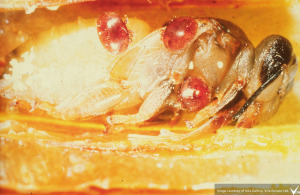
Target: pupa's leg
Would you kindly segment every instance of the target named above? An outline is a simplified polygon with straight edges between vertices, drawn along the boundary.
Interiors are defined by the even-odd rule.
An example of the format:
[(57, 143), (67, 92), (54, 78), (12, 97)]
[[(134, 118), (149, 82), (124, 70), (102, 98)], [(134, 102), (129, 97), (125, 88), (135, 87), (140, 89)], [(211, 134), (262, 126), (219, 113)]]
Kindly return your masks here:
[(164, 104), (167, 98), (168, 98), (172, 91), (171, 84), (167, 82), (165, 82), (152, 91), (146, 98), (142, 104), (138, 112), (138, 113), (130, 115), (113, 115), (108, 117), (107, 120), (112, 126), (120, 124), (136, 124), (141, 123), (149, 119), (155, 115), (160, 109)]
[(122, 99), (128, 95), (126, 90), (122, 89), (122, 88), (118, 83), (110, 81), (101, 81), (80, 92), (74, 96), (68, 98), (56, 107), (55, 106), (56, 112), (53, 112), (61, 117), (59, 118), (70, 120), (79, 118), (83, 118), (96, 116), (105, 114), (113, 109), (115, 105), (122, 101)]
[(207, 106), (198, 112), (193, 120), (187, 122), (187, 127), (191, 128), (199, 126), (204, 121), (213, 116), (217, 113), (223, 108), (235, 99), (241, 90), (243, 90), (247, 82), (254, 63), (254, 50), (252, 44), (246, 43), (243, 47), (240, 52), (237, 56), (225, 78), (223, 80), (219, 87), (219, 94), (217, 95), (218, 99), (212, 102)]
[(236, 104), (240, 99), (238, 95), (241, 90), (245, 87), (237, 82), (222, 96), (222, 99), (213, 102), (205, 108), (198, 112), (196, 116), (193, 120), (187, 122), (187, 125), (192, 125), (188, 127), (193, 127), (197, 126), (199, 128), (194, 128), (191, 132), (183, 134), (174, 133), (167, 130), (162, 130), (159, 136), (153, 136), (139, 135), (133, 134), (129, 135), (129, 139), (133, 141), (142, 140), (146, 141), (159, 143), (176, 142), (191, 141), (200, 137), (206, 134), (213, 133), (222, 126), (232, 122), (232, 118), (233, 114), (237, 111), (238, 107), (237, 105), (232, 105), (232, 107), (222, 111), (220, 111), (232, 101), (237, 101)]
[(193, 128), (200, 125), (203, 122), (209, 118), (212, 117), (237, 97), (238, 93), (242, 90), (243, 87), (244, 86), (237, 83), (236, 83), (225, 93), (221, 99), (215, 101), (210, 103), (210, 104), (198, 112), (195, 117), (191, 120), (186, 122), (187, 127), (189, 128)]
[[(237, 110), (237, 108), (233, 107), (215, 115), (197, 129), (185, 134), (177, 134), (167, 131), (163, 131), (161, 135), (156, 137), (146, 138), (151, 141), (161, 142), (180, 141), (189, 141), (208, 133), (212, 133), (227, 123), (236, 122), (238, 127), (251, 127), (261, 120), (261, 118), (270, 118), (277, 111), (280, 102), (291, 86), (297, 69), (297, 61), (292, 52), (292, 47), (288, 40), (280, 36), (277, 35), (271, 36), (262, 41), (256, 50), (256, 56), (255, 63), (250, 82), (246, 87), (245, 95), (247, 99), (246, 103)], [(228, 97), (234, 97), (234, 90), (229, 90), (228, 96), (224, 94), (224, 98), (228, 100), (227, 103), (231, 101)], [(228, 104), (224, 104), (224, 106), (212, 106), (216, 112), (218, 107), (221, 109)], [(130, 136), (134, 138), (138, 136)], [(222, 102), (227, 102), (223, 100)]]
[(188, 133), (184, 134), (174, 133), (164, 129), (160, 131), (160, 135), (156, 136), (139, 135), (135, 134), (130, 134), (128, 137), (129, 140), (134, 141), (143, 141), (155, 143), (163, 143), (178, 142), (182, 143), (183, 142), (189, 142), (199, 138), (200, 137), (207, 134), (211, 133), (215, 133), (218, 129), (227, 124), (231, 122), (232, 113), (231, 110), (223, 113), (219, 113), (218, 115), (214, 116), (207, 121), (198, 128)]

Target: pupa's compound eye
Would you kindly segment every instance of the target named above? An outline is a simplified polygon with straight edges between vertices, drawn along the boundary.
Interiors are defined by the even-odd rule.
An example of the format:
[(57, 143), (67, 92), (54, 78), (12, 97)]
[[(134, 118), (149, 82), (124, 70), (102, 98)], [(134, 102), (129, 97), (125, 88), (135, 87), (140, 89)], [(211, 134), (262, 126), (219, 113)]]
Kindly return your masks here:
[(210, 99), (210, 93), (209, 89), (207, 85), (204, 81), (199, 78), (193, 77), (187, 77), (182, 84), (181, 88), (179, 92), (180, 100), (184, 108), (185, 108), (191, 111), (196, 111), (201, 109), (207, 105), (209, 103)]
[(163, 41), (166, 48), (172, 51), (180, 50), (184, 49), (187, 44), (193, 39), (197, 31), (198, 25), (198, 24), (195, 20), (195, 19), (188, 17), (184, 17), (180, 18), (177, 18), (170, 22), (167, 26), (163, 34)]
[(97, 23), (97, 29), (99, 37), (100, 40), (104, 47), (110, 52), (114, 54), (122, 53), (123, 52), (128, 48), (129, 42), (129, 33), (125, 23), (117, 14), (109, 12), (110, 13), (105, 13), (102, 17), (98, 18)]

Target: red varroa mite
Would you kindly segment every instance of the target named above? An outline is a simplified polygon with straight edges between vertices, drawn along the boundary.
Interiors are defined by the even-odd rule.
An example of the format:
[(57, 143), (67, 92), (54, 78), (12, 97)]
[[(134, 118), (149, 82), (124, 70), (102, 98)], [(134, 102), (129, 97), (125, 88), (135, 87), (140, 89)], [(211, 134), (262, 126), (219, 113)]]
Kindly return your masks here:
[(108, 12), (110, 13), (105, 13), (102, 17), (98, 18), (97, 23), (97, 29), (99, 37), (100, 40), (104, 47), (110, 52), (114, 54), (122, 53), (123, 52), (128, 48), (129, 42), (129, 33), (125, 23), (116, 13)]
[(187, 77), (182, 84), (180, 91), (180, 100), (184, 108), (185, 108), (191, 111), (197, 111), (201, 109), (206, 106), (209, 102), (210, 98), (210, 94), (209, 89), (205, 82), (200, 79), (201, 78), (191, 77)]
[(178, 18), (173, 20), (166, 28), (163, 35), (163, 40), (165, 47), (172, 51), (180, 50), (184, 49), (187, 44), (193, 39), (197, 31), (198, 25), (196, 21), (192, 18), (188, 17), (181, 17), (183, 18)]

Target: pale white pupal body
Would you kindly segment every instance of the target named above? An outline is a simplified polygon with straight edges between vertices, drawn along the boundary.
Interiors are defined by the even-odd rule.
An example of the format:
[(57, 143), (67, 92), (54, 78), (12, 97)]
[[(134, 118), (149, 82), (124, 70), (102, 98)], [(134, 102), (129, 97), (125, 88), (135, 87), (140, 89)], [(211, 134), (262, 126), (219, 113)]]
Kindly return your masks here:
[[(188, 140), (216, 130), (223, 125), (233, 121), (239, 126), (250, 127), (260, 122), (261, 118), (269, 118), (276, 112), (282, 99), (291, 86), (297, 67), (297, 61), (293, 53), (291, 45), (288, 40), (278, 35), (274, 35), (267, 38), (255, 49), (242, 31), (237, 27), (229, 22), (206, 18), (195, 19), (187, 18), (175, 19), (166, 26), (153, 32), (127, 49), (124, 53), (115, 56), (105, 55), (109, 58), (104, 60), (102, 55), (91, 54), (92, 60), (85, 57), (90, 55), (90, 47), (94, 48), (96, 52), (106, 52), (102, 47), (94, 43), (83, 43), (85, 47), (73, 54), (80, 65), (64, 62), (63, 54), (53, 49), (41, 45), (33, 49), (28, 49), (22, 53), (23, 61), (12, 59), (10, 73), (5, 74), (0, 82), (1, 90), (1, 96), (10, 99), (21, 99), (45, 111), (51, 116), (67, 120), (72, 120), (107, 115), (107, 121), (111, 129), (121, 130), (130, 124), (137, 125), (155, 117), (165, 110), (172, 109), (178, 114), (180, 110), (185, 112), (196, 111), (194, 119), (187, 121), (187, 126), (195, 129), (191, 133), (178, 135), (166, 131), (157, 139), (161, 141), (176, 140)], [(172, 45), (172, 38), (167, 33), (170, 28), (182, 21), (195, 26), (195, 30), (182, 45)], [(184, 84), (189, 78), (200, 83), (205, 86), (207, 100), (203, 106), (197, 107), (201, 91), (190, 88), (185, 89)], [(73, 42), (76, 38), (62, 36), (51, 42), (50, 46), (57, 44), (68, 45), (66, 41)], [(174, 28), (176, 40), (190, 31)], [(128, 110), (138, 106), (135, 114), (122, 114), (122, 110)], [(88, 29), (77, 31), (74, 36), (83, 33), (87, 33)], [(56, 56), (54, 61), (47, 61), (49, 55)], [(85, 60), (89, 61), (88, 70), (84, 65)], [(68, 74), (72, 75), (71, 79), (66, 79)], [(67, 64), (63, 69), (58, 65)], [(70, 48), (68, 52), (75, 52)], [(74, 86), (68, 89), (67, 85)], [(63, 82), (61, 86), (57, 81)], [(93, 36), (98, 36), (96, 31)], [(269, 96), (263, 91), (268, 91)], [(112, 113), (119, 110), (118, 114)], [(165, 42), (167, 36), (169, 42)], [(65, 93), (69, 89), (73, 90)], [(39, 94), (48, 94), (44, 96)]]

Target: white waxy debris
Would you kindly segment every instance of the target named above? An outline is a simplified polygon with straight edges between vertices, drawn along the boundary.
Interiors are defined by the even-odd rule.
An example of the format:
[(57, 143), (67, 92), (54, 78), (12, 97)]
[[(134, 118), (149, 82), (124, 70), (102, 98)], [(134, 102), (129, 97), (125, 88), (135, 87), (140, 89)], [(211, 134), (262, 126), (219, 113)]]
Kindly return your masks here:
[(12, 121), (10, 120), (6, 120), (8, 121), (1, 122), (0, 125), (0, 129), (5, 129), (11, 127), (12, 123)]
[(27, 132), (28, 130), (28, 133), (33, 133), (34, 132), (34, 128), (28, 128)]
[(193, 61), (192, 60), (189, 64), (189, 68), (191, 71), (194, 67)]
[(190, 149), (187, 145), (186, 147), (185, 145), (184, 150), (190, 150)]
[(16, 132), (15, 131), (10, 129), (8, 132), (8, 134), (14, 134), (15, 136)]
[(51, 7), (46, 7), (47, 9), (53, 11), (57, 10), (60, 6), (49, 6)]
[(81, 164), (76, 164), (73, 168), (73, 172), (78, 173), (83, 173), (86, 169), (85, 165)]
[(72, 177), (73, 175), (72, 169), (70, 168), (68, 168), (67, 171), (66, 176), (68, 177)]
[(150, 188), (158, 189), (156, 188), (164, 190), (169, 189), (169, 185), (167, 184), (161, 184), (161, 185), (154, 183), (149, 183), (148, 186)]
[(25, 8), (25, 12), (26, 14), (30, 14), (34, 12), (37, 7), (37, 5), (27, 5)]
[(202, 184), (197, 184), (192, 186), (192, 189), (196, 191), (198, 190), (209, 189), (214, 189), (214, 183), (200, 183)]
[(169, 185), (167, 184), (163, 184), (159, 186), (160, 189), (165, 190), (169, 189)]
[(155, 165), (159, 168), (162, 168), (162, 163), (158, 163)]
[(219, 69), (223, 68), (223, 62), (222, 61), (218, 61), (217, 64), (218, 68), (221, 68)]
[(19, 40), (22, 42), (25, 42), (25, 38), (26, 37), (22, 36), (20, 38), (19, 36)]

